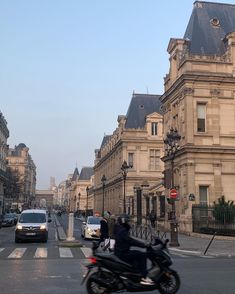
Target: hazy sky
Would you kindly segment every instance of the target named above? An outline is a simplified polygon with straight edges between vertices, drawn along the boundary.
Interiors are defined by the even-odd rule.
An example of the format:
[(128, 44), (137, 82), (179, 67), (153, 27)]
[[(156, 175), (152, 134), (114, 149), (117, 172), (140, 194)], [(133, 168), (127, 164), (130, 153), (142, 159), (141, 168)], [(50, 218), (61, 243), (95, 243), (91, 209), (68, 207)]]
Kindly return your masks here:
[[(8, 123), (10, 134), (8, 141), (10, 148), (24, 142), (30, 149), (30, 153), (37, 167), (37, 189), (45, 189), (49, 187), (50, 176), (54, 176), (57, 184), (66, 179), (68, 174), (73, 173), (76, 163), (79, 171), (84, 166), (93, 166), (95, 156), (94, 151), (100, 147), (104, 134), (112, 134), (116, 128), (118, 115), (126, 114), (133, 92), (140, 93), (163, 94), (163, 78), (168, 73), (169, 67), (167, 48), (170, 38), (183, 38), (193, 7), (193, 0), (164, 1), (156, 0), (0, 0), (0, 109)], [(235, 0), (225, 2), (235, 4)]]

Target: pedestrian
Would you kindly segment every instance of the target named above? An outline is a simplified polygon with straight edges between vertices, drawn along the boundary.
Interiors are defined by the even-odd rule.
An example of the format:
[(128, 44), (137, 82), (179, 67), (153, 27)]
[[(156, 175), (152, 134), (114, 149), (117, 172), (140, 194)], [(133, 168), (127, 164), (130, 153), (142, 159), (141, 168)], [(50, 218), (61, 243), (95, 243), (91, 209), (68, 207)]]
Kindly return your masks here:
[(147, 275), (147, 259), (146, 252), (130, 249), (131, 245), (132, 246), (143, 248), (145, 248), (148, 246), (146, 244), (131, 237), (130, 238), (130, 234), (129, 215), (121, 215), (118, 219), (118, 224), (120, 225), (116, 228), (115, 233), (115, 240), (114, 253), (117, 257), (126, 262), (131, 264), (136, 272), (141, 273), (142, 277), (140, 283), (144, 285), (151, 285), (154, 283)]
[(155, 228), (156, 214), (154, 210), (151, 210), (151, 212), (149, 216), (150, 221), (151, 223), (151, 227)]
[(100, 238), (99, 243), (104, 242), (106, 238), (107, 240), (109, 237), (109, 232), (108, 221), (110, 217), (110, 213), (108, 211), (104, 211), (103, 217), (100, 222)]
[(106, 244), (108, 249), (110, 250), (108, 251), (112, 251), (114, 250), (115, 240), (115, 233), (117, 225), (116, 219), (115, 215), (113, 215), (110, 213), (111, 214), (109, 219), (108, 220), (109, 239), (109, 240), (108, 244)]

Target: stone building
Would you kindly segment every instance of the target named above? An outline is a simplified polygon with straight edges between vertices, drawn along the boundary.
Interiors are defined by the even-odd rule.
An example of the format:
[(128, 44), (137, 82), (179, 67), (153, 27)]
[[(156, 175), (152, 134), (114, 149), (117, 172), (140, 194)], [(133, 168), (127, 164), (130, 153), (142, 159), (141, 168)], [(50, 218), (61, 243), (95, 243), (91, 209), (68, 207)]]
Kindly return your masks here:
[(77, 168), (75, 168), (71, 182), (70, 206), (70, 210), (73, 212), (77, 212), (80, 214), (92, 214), (94, 206), (93, 201), (93, 167), (82, 167), (80, 174), (79, 173)]
[(53, 208), (54, 204), (55, 192), (54, 190), (36, 190), (35, 199), (35, 207), (40, 208), (48, 209), (49, 211)]
[[(200, 204), (211, 204), (223, 195), (229, 200), (235, 200), (234, 190), (235, 186), (235, 83), (235, 5), (208, 2), (196, 1), (183, 38), (172, 38), (169, 42), (168, 49), (170, 64), (169, 72), (166, 76), (164, 82), (165, 90), (161, 98), (162, 108), (164, 115), (164, 138), (171, 127), (181, 134), (180, 149), (176, 152), (174, 162), (174, 181), (179, 191), (179, 201), (176, 201), (176, 209), (179, 219), (180, 229), (184, 231), (192, 231), (192, 203)], [(166, 170), (171, 169), (169, 157), (165, 155), (164, 159)]]
[(7, 140), (9, 136), (9, 131), (7, 127), (7, 122), (4, 117), (2, 113), (0, 113), (0, 216), (2, 215), (4, 207), (4, 188), (7, 178), (6, 172), (7, 170), (6, 162), (6, 158), (8, 150)]
[[(138, 215), (138, 221), (141, 222), (143, 216), (146, 216), (151, 208), (157, 208), (156, 195), (157, 190), (162, 189), (162, 182), (163, 162), (160, 160), (163, 155), (163, 131), (162, 116), (160, 113), (160, 103), (158, 95), (140, 94), (133, 93), (131, 101), (126, 115), (122, 115), (118, 116), (118, 126), (112, 135), (105, 135), (100, 148), (95, 151), (94, 180), (94, 209), (100, 213), (104, 210), (108, 210), (117, 215), (124, 212), (128, 212), (136, 218)], [(123, 169), (123, 163), (127, 165), (127, 169)], [(152, 194), (149, 193), (155, 187)]]
[(33, 207), (35, 203), (36, 176), (36, 167), (29, 153), (29, 149), (24, 143), (20, 143), (19, 145), (14, 148), (9, 148), (7, 156), (8, 167), (13, 175), (15, 182), (17, 186), (17, 193), (14, 199), (11, 199), (12, 203), (16, 205), (20, 208), (23, 206), (28, 207)]

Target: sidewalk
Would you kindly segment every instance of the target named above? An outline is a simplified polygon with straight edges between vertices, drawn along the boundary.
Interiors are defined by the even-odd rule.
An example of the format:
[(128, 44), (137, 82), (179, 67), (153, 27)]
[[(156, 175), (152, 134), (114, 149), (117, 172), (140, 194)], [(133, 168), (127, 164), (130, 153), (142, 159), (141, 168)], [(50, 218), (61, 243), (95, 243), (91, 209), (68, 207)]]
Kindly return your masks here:
[[(205, 256), (213, 256), (220, 257), (218, 256), (231, 257), (235, 257), (235, 237), (229, 237), (215, 236), (208, 249), (207, 248), (213, 237), (212, 235), (198, 234), (193, 234), (189, 236), (181, 234), (178, 235), (178, 241), (180, 245), (179, 247), (168, 247), (171, 252), (194, 255)], [(170, 239), (168, 234), (167, 238), (168, 237)]]
[[(180, 245), (179, 247), (168, 247), (170, 252), (174, 253), (198, 256), (203, 256), (226, 257), (235, 257), (235, 237), (231, 237), (215, 236), (208, 249), (207, 248), (213, 236), (211, 235), (199, 234), (193, 233), (190, 235), (179, 234), (178, 235), (178, 241)], [(57, 229), (58, 239), (62, 241), (67, 239), (64, 230), (55, 214), (55, 221)], [(170, 235), (171, 234), (167, 233), (166, 238), (170, 239)]]

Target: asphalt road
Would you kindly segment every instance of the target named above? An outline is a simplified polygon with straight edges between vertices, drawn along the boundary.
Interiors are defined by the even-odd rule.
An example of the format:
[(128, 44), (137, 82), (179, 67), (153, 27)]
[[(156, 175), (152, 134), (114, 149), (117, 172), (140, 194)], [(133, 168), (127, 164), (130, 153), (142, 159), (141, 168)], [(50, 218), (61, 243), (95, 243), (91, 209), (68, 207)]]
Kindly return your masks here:
[[(56, 232), (53, 222), (50, 225), (50, 233), (48, 243), (26, 243), (14, 244), (14, 227), (10, 228), (1, 228), (0, 233), (0, 294), (32, 294), (65, 293), (69, 294), (76, 293), (82, 294), (86, 293), (85, 286), (80, 286), (83, 270), (83, 265), (86, 261), (85, 257), (80, 248), (61, 248), (56, 237)], [(181, 278), (182, 284), (178, 294), (235, 294), (235, 270), (234, 263), (235, 259), (231, 258), (213, 258), (194, 256), (181, 255), (173, 255), (173, 266), (178, 272)], [(8, 258), (11, 252), (22, 248), (26, 250), (20, 257)], [(46, 256), (36, 258), (35, 253), (39, 248), (43, 253), (47, 252)], [(74, 232), (80, 236), (79, 221), (75, 220), (77, 227)], [(61, 254), (66, 249), (71, 250), (71, 256)], [(91, 241), (83, 241), (86, 247), (90, 247)]]

